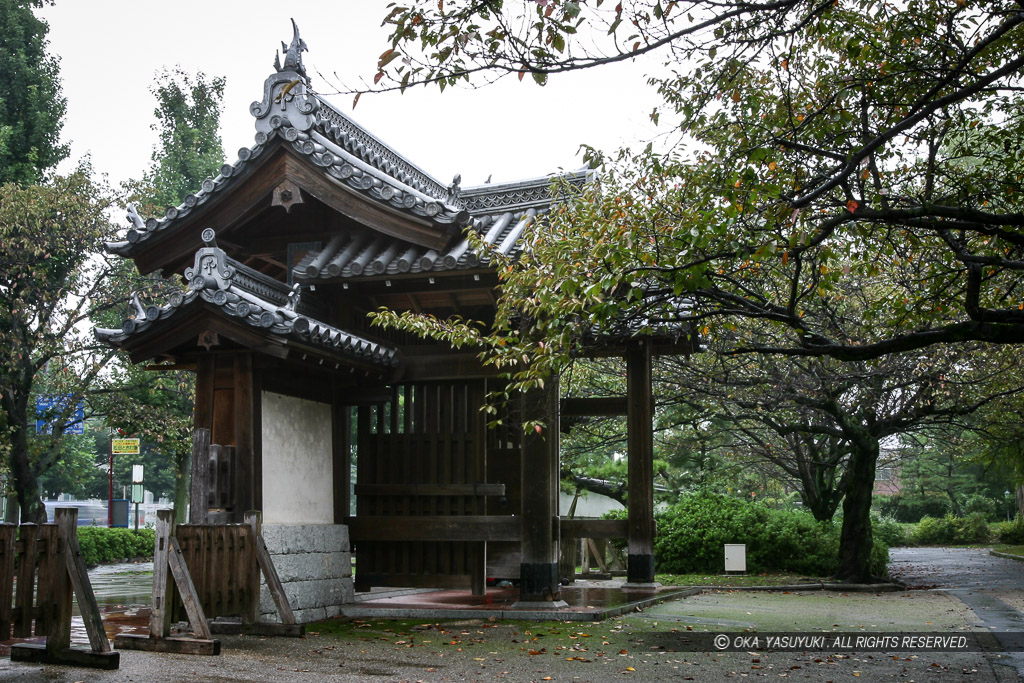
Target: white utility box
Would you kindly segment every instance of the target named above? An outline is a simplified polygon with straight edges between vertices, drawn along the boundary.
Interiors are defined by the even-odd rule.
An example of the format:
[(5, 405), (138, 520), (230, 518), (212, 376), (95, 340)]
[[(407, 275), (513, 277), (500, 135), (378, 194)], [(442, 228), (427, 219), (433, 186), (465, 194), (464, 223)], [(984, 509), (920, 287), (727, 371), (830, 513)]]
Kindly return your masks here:
[(746, 548), (745, 544), (724, 544), (725, 554), (725, 572), (746, 572)]

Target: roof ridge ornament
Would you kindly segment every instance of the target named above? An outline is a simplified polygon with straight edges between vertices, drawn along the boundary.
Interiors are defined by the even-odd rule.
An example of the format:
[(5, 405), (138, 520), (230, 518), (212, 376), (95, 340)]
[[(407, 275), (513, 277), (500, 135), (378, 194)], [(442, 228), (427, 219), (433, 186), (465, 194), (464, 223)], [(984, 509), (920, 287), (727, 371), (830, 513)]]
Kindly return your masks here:
[(287, 46), (282, 42), (284, 53), (284, 60), (282, 65), (279, 52), (275, 55), (274, 72), (265, 81), (262, 101), (254, 101), (250, 106), (250, 113), (257, 119), (256, 124), (257, 131), (271, 136), (278, 128), (291, 127), (301, 131), (308, 131), (314, 126), (320, 102), (310, 88), (310, 80), (302, 62), (302, 52), (309, 51), (306, 43), (300, 36), (298, 26), (292, 18), (293, 36), (291, 44)]
[(451, 185), (447, 189), (447, 199), (450, 204), (456, 204), (459, 202), (461, 194), (461, 174), (457, 173), (454, 177)]
[(299, 74), (305, 78), (308, 85), (308, 76), (303, 65), (301, 53), (308, 50), (308, 46), (300, 36), (298, 27), (293, 17), (291, 20), (293, 28), (293, 38), (290, 45), (286, 46), (282, 40), (282, 49), (285, 53), (285, 57), (283, 68), (277, 68), (278, 71), (293, 71)]

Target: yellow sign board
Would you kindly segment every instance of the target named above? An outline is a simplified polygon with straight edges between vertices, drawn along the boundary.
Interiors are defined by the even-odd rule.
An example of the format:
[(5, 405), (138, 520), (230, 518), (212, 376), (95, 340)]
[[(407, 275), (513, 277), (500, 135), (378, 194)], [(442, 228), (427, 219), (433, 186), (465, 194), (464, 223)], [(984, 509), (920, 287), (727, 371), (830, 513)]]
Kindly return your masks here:
[(116, 438), (111, 440), (111, 453), (114, 455), (138, 455), (140, 452), (140, 438)]

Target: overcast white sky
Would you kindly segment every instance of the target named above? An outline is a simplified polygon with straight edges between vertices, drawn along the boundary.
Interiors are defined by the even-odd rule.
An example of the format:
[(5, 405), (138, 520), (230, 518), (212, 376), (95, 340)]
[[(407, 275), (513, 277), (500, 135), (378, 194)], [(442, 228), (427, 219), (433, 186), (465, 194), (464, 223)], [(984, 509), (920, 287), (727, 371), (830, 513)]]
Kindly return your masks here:
[[(334, 72), (348, 85), (373, 78), (378, 55), (389, 46), (380, 25), (388, 0), (297, 0), (287, 3), (262, 0), (178, 0), (169, 3), (150, 0), (58, 0), (55, 6), (38, 11), (50, 24), (50, 53), (60, 57), (63, 91), (69, 103), (62, 138), (71, 142), (73, 161), (90, 153), (95, 168), (116, 183), (140, 175), (148, 167), (156, 136), (151, 129), (155, 100), (149, 91), (156, 71), (176, 66), (227, 78), (221, 133), (228, 161), (235, 161), (237, 149), (253, 144), (254, 127), (247, 106), (262, 95), (262, 82), (271, 72), (275, 49), (291, 39), (290, 18), (294, 17), (309, 48), (303, 59), (317, 92), (330, 93), (337, 87)], [(658, 97), (645, 83), (643, 70), (631, 63), (553, 78), (545, 88), (512, 79), (478, 90), (459, 89), (439, 94), (436, 88), (418, 88), (399, 94), (364, 96), (353, 111), (350, 96), (329, 97), (336, 106), (406, 157), (445, 183), (461, 172), (464, 187), (479, 184), (492, 174), (494, 182), (535, 177), (583, 165), (577, 148), (584, 142), (607, 150), (648, 138), (657, 133), (647, 118)]]

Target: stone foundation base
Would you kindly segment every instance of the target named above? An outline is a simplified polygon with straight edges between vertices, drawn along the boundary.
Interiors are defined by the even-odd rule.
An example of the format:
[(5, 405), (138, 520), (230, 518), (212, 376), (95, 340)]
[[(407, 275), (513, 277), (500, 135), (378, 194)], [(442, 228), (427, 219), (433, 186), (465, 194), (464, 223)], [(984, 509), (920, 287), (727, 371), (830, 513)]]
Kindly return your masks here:
[[(303, 624), (338, 616), (342, 606), (354, 602), (350, 547), (347, 525), (282, 525), (264, 524), (263, 536), (298, 623)], [(260, 609), (262, 622), (276, 623), (280, 621), (272, 598), (264, 581), (261, 591)]]

